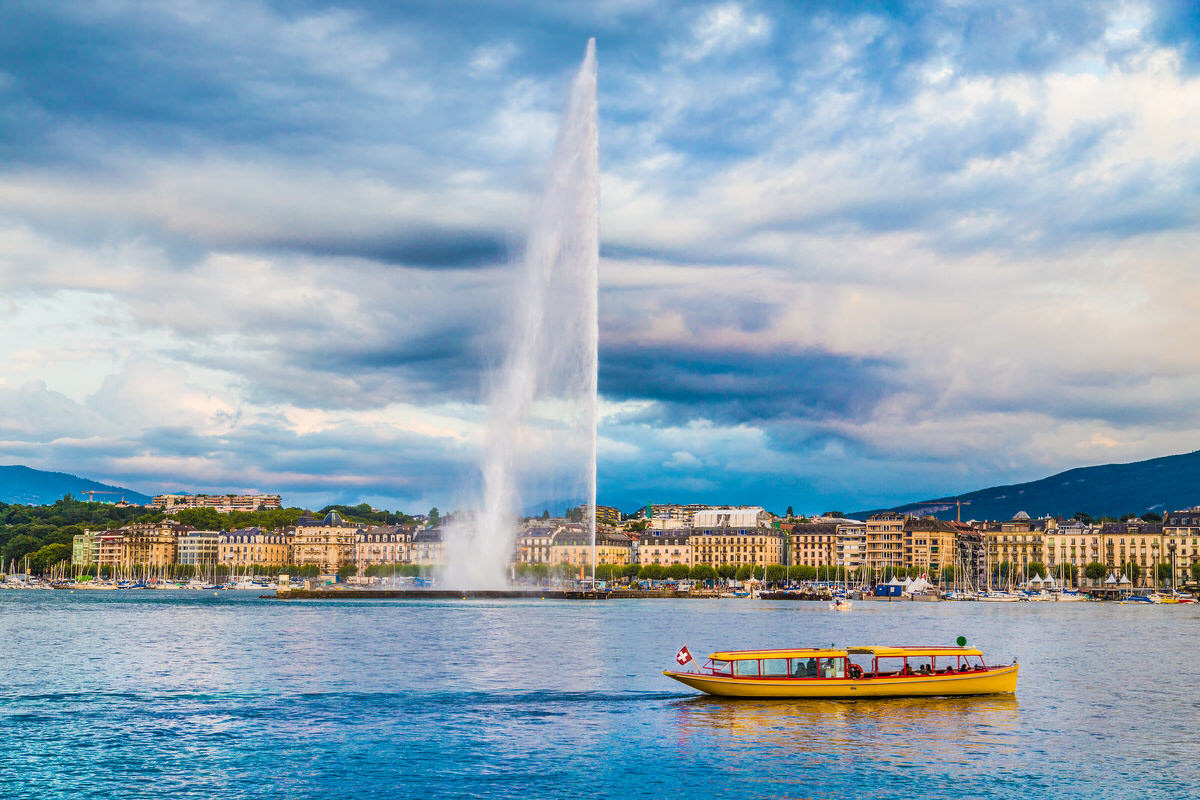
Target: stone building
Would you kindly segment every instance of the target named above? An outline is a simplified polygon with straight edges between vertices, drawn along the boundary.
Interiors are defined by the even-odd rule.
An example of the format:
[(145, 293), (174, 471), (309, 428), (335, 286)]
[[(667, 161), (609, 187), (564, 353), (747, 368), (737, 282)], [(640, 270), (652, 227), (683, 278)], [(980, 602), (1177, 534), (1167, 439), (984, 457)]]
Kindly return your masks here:
[(360, 576), (369, 566), (410, 563), (410, 548), (414, 530), (398, 526), (376, 526), (359, 531), (355, 537), (355, 563)]
[(337, 511), (331, 511), (320, 521), (307, 514), (299, 519), (295, 528), (293, 543), (293, 561), (298, 566), (316, 566), (322, 574), (332, 575), (344, 564), (355, 562), (355, 537), (359, 527), (345, 521)]
[(252, 566), (284, 567), (294, 563), (293, 536), (283, 531), (269, 531), (255, 526), (221, 533), (218, 539), (218, 562), (228, 567), (233, 571)]
[(653, 564), (666, 565), (683, 564), (690, 567), (694, 564), (690, 529), (655, 531), (648, 530), (638, 537), (636, 562), (640, 564)]

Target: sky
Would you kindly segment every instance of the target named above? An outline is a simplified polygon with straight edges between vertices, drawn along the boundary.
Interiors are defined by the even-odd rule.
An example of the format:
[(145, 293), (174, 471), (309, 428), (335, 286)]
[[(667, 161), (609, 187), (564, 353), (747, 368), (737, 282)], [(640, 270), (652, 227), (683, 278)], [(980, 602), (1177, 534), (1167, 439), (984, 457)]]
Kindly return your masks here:
[(775, 511), (859, 510), (1035, 478), (1068, 468), (1200, 449), (1200, 283), (1200, 11), (1188, 2), (555, 2), (17, 2), (0, 3), (0, 462), (66, 471), (146, 491), (271, 491), (298, 505), (361, 501), (411, 512), (458, 507), (478, 483), (488, 370), (502, 357), (505, 303), (570, 84), (590, 36), (598, 40), (601, 185), (599, 502), (630, 510), (649, 502), (759, 503)]

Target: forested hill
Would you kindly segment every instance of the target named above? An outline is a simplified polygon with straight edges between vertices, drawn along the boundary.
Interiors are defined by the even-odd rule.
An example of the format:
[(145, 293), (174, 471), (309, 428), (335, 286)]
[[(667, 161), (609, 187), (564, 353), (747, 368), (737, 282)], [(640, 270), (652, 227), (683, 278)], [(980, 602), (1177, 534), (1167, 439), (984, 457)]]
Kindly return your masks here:
[(1114, 464), (1077, 468), (1031, 482), (987, 488), (960, 495), (912, 503), (891, 508), (857, 512), (847, 515), (860, 520), (880, 511), (894, 511), (919, 515), (934, 515), (941, 519), (953, 520), (956, 513), (955, 499), (962, 500), (962, 520), (1008, 520), (1021, 510), (1034, 517), (1047, 515), (1069, 517), (1078, 512), (1085, 512), (1096, 517), (1169, 511), (1200, 505), (1200, 451), (1123, 464)]
[(0, 466), (0, 502), (12, 504), (40, 505), (51, 504), (68, 494), (83, 498), (83, 491), (96, 490), (95, 500), (113, 503), (123, 498), (130, 503), (148, 504), (153, 498), (126, 488), (106, 484), (67, 473), (44, 471), (18, 465)]

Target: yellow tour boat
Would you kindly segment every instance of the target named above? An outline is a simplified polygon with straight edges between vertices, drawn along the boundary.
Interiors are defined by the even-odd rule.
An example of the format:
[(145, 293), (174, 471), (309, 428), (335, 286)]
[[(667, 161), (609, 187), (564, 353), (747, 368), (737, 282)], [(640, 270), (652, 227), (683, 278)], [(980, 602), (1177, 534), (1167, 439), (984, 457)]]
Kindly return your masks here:
[[(1015, 693), (1019, 664), (987, 666), (979, 650), (966, 647), (850, 647), (713, 652), (702, 666), (687, 672), (667, 670), (663, 674), (707, 694), (726, 697), (781, 698), (821, 698), (953, 696)], [(681, 663), (694, 662), (684, 646), (677, 657)]]

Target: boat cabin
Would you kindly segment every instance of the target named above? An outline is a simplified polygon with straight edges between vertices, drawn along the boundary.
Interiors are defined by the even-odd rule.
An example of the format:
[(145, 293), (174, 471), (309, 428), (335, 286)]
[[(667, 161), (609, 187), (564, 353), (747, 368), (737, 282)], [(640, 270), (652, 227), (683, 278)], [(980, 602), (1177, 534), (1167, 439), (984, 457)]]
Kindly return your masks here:
[(700, 668), (701, 672), (717, 676), (737, 678), (803, 680), (883, 678), (932, 675), (987, 671), (981, 651), (971, 648), (949, 647), (850, 647), (843, 649), (802, 648), (798, 649), (747, 651), (725, 651), (713, 653)]

